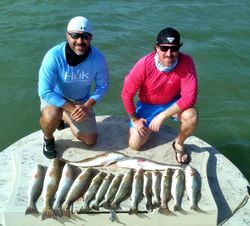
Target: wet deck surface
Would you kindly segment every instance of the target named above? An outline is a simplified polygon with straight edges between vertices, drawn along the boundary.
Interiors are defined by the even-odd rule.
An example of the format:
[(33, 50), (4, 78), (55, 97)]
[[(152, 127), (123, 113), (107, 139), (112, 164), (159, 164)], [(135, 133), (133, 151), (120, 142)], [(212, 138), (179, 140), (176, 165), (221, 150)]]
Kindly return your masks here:
[[(186, 149), (191, 154), (192, 160), (191, 165), (198, 170), (202, 179), (202, 198), (199, 204), (200, 208), (218, 219), (214, 222), (220, 223), (230, 218), (224, 225), (250, 225), (250, 220), (247, 214), (250, 210), (249, 200), (244, 207), (239, 209), (232, 218), (232, 213), (236, 210), (243, 201), (247, 194), (247, 188), (248, 182), (238, 169), (227, 159), (215, 149), (205, 142), (193, 136), (186, 140)], [(160, 133), (156, 133), (152, 135), (149, 141), (140, 152), (135, 152), (127, 147), (127, 136), (128, 126), (127, 122), (124, 118), (105, 116), (97, 116), (99, 137), (97, 144), (92, 147), (85, 146), (73, 137), (69, 129), (58, 131), (55, 134), (59, 152), (59, 157), (72, 161), (75, 161), (100, 154), (104, 152), (118, 151), (127, 155), (152, 159), (159, 162), (170, 164), (176, 164), (175, 157), (171, 145), (176, 135), (176, 130), (165, 126)], [(16, 216), (22, 217), (27, 201), (27, 195), (26, 193), (31, 173), (37, 163), (48, 166), (50, 161), (42, 155), (42, 134), (40, 130), (18, 141), (0, 154), (1, 161), (5, 163), (0, 182), (1, 188), (0, 197), (1, 199), (0, 208), (2, 212), (7, 205), (6, 214), (7, 218), (11, 218), (11, 213), (16, 212)], [(187, 200), (183, 202), (183, 208), (187, 210)], [(191, 215), (187, 214), (189, 217), (186, 216), (186, 221)], [(2, 215), (1, 222), (4, 224)], [(85, 225), (87, 220), (85, 215)], [(42, 205), (40, 200), (39, 207)], [(197, 214), (196, 219), (200, 218)], [(184, 216), (180, 215), (179, 219)], [(81, 225), (80, 219), (78, 224)], [(41, 224), (46, 226), (46, 223)]]

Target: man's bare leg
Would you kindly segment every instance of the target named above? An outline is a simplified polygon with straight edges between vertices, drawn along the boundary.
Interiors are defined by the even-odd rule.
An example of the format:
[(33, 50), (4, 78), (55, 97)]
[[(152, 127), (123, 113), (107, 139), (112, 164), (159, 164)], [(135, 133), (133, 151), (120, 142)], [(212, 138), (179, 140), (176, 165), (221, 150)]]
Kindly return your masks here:
[(150, 133), (150, 132), (149, 128), (148, 130), (144, 135), (140, 134), (139, 133), (137, 129), (132, 127), (131, 127), (129, 131), (128, 140), (129, 147), (135, 150), (139, 150), (147, 141), (149, 137)]
[(54, 138), (53, 134), (57, 127), (59, 126), (61, 118), (62, 118), (62, 109), (58, 108), (54, 106), (48, 106), (43, 109), (42, 110), (42, 114), (40, 118), (40, 125), (42, 130), (44, 134), (44, 141), (43, 148), (43, 152), (46, 157), (50, 159), (55, 158), (57, 154)]
[[(179, 134), (177, 136), (175, 140), (175, 148), (181, 151), (183, 151), (183, 149), (184, 141), (190, 136), (194, 133), (197, 127), (199, 119), (197, 110), (194, 108), (189, 108), (180, 114), (178, 118), (179, 118), (180, 122), (179, 130)], [(179, 162), (185, 162), (188, 156), (186, 155), (182, 155), (178, 153), (177, 154), (177, 158)]]
[(62, 118), (62, 109), (58, 108), (54, 106), (48, 106), (43, 109), (42, 110), (42, 114), (40, 118), (40, 125), (46, 139), (51, 139), (53, 138), (53, 134), (57, 127), (59, 126), (61, 118)]
[(70, 127), (73, 134), (77, 139), (90, 146), (95, 144), (97, 140), (97, 133), (87, 133), (79, 132), (79, 131), (75, 126), (73, 123), (72, 119), (64, 112), (63, 115), (63, 119)]

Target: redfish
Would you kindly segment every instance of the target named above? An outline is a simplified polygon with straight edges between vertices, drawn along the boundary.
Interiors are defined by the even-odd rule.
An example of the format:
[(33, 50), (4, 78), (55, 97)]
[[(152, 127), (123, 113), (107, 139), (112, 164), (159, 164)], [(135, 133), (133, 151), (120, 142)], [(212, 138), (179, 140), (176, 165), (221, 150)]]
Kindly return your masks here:
[(52, 205), (54, 198), (54, 196), (57, 190), (61, 176), (62, 168), (62, 163), (59, 159), (55, 158), (56, 159), (52, 159), (48, 168), (46, 172), (44, 181), (42, 195), (44, 202), (44, 207), (42, 213), (42, 220), (46, 219), (47, 218), (56, 218), (56, 216), (52, 209)]
[(28, 205), (25, 211), (25, 215), (32, 214), (38, 214), (38, 209), (37, 211), (36, 203), (41, 194), (42, 191), (45, 174), (45, 169), (42, 165), (38, 164), (32, 174), (32, 176), (29, 183), (28, 192)]
[(53, 209), (54, 213), (58, 216), (62, 216), (61, 207), (62, 204), (66, 197), (67, 193), (72, 185), (75, 178), (75, 174), (73, 166), (67, 163), (63, 168), (62, 175), (59, 184), (58, 189), (56, 193), (56, 198), (53, 205)]
[(94, 169), (93, 168), (89, 168), (87, 169), (78, 175), (78, 176), (74, 181), (68, 192), (64, 202), (63, 201), (62, 208), (61, 207), (63, 216), (71, 217), (70, 216), (70, 208), (73, 203), (82, 196), (83, 196), (86, 191), (90, 181), (93, 175), (94, 171)]

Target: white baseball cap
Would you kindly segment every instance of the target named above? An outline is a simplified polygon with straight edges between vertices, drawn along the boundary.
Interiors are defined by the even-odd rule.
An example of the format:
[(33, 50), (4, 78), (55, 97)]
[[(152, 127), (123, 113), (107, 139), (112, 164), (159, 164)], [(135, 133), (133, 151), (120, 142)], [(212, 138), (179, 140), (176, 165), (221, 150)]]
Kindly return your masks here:
[(67, 31), (70, 32), (74, 31), (87, 32), (92, 34), (92, 26), (89, 20), (84, 17), (80, 16), (79, 16), (72, 18), (69, 22), (67, 27)]

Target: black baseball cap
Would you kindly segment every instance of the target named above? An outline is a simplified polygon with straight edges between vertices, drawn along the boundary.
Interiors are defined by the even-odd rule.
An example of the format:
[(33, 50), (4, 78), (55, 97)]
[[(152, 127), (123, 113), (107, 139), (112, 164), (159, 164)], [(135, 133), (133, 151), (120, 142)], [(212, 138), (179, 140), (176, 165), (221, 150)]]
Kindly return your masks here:
[(157, 44), (173, 44), (178, 46), (182, 46), (183, 43), (180, 43), (180, 35), (178, 31), (170, 27), (168, 27), (160, 31), (157, 37)]

